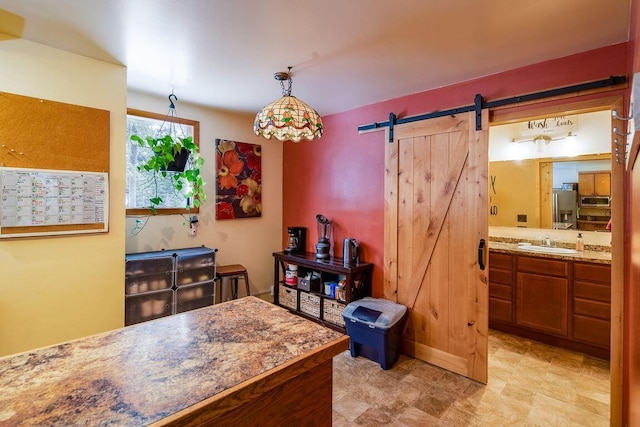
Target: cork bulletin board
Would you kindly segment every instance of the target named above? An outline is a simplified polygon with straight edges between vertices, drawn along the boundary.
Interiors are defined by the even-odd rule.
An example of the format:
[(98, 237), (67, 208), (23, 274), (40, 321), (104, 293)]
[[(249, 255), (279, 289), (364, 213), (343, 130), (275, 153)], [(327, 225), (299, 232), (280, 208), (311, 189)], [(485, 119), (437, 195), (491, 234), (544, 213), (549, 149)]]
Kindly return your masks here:
[[(0, 91), (0, 180), (0, 185), (0, 238), (43, 235), (100, 232), (108, 232), (108, 187), (110, 132), (110, 111), (28, 97)], [(68, 222), (66, 215), (55, 225), (52, 219), (43, 222), (41, 217), (35, 218), (43, 212), (38, 206), (43, 203), (66, 204), (67, 183), (73, 181), (75, 186), (80, 178), (91, 187), (97, 181), (97, 193), (87, 192), (80, 196), (77, 187), (74, 191), (75, 198), (82, 197), (86, 206), (90, 205), (97, 209), (97, 215), (86, 215), (81, 222), (76, 218)], [(33, 206), (34, 217), (30, 221), (27, 217), (14, 218), (18, 203), (14, 197), (15, 177), (20, 177), (20, 189), (25, 190), (25, 180), (32, 179), (33, 198), (29, 199)], [(28, 197), (20, 197), (23, 209), (28, 202)], [(40, 199), (43, 185), (45, 189), (44, 199)], [(99, 194), (100, 200), (95, 201), (94, 194)]]

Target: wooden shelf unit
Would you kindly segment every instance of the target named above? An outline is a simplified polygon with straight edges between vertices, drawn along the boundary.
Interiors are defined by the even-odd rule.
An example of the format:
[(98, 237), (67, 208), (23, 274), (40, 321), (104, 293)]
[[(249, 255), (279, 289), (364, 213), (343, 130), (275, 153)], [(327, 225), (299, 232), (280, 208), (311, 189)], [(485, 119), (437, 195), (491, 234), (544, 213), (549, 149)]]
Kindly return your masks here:
[[(333, 257), (324, 261), (316, 259), (314, 253), (294, 254), (286, 254), (282, 252), (273, 253), (274, 261), (274, 303), (291, 311), (296, 314), (342, 332), (346, 332), (342, 315), (343, 308), (350, 302), (367, 296), (371, 296), (373, 264), (364, 262), (360, 262), (350, 267), (344, 267), (342, 258)], [(298, 277), (304, 277), (307, 272), (317, 272), (320, 276), (320, 289), (307, 291), (294, 286), (289, 286), (284, 282), (288, 264), (296, 265), (298, 269)], [(337, 281), (341, 275), (345, 280), (345, 297), (342, 302), (323, 293), (323, 282)]]

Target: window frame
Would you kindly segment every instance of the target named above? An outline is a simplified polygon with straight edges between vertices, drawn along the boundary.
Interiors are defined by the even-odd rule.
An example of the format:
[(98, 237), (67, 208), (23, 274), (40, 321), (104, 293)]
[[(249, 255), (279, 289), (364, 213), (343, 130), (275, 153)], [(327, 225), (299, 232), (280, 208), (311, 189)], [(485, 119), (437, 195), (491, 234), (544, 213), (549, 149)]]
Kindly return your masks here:
[[(200, 210), (199, 207), (194, 206), (188, 209), (184, 208), (165, 208), (157, 207), (155, 213), (151, 212), (150, 208), (126, 208), (126, 216), (155, 215), (180, 215), (199, 214)], [(153, 119), (166, 122), (168, 118), (166, 114), (160, 114), (132, 108), (127, 108), (127, 115)], [(177, 123), (194, 127), (193, 128), (193, 141), (200, 151), (199, 136), (199, 121), (191, 120), (178, 117), (174, 117), (172, 120)], [(132, 140), (127, 140), (126, 143), (131, 144)], [(126, 178), (125, 176), (125, 192), (126, 190)], [(128, 158), (125, 164), (128, 164)]]

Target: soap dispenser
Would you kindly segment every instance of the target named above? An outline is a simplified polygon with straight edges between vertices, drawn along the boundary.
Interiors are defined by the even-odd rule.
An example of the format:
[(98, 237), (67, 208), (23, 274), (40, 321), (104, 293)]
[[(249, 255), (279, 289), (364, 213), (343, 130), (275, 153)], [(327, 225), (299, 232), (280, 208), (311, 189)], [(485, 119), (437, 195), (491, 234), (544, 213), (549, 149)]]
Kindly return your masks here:
[(579, 251), (584, 251), (584, 243), (583, 238), (581, 233), (578, 233), (577, 239), (576, 242), (576, 250)]

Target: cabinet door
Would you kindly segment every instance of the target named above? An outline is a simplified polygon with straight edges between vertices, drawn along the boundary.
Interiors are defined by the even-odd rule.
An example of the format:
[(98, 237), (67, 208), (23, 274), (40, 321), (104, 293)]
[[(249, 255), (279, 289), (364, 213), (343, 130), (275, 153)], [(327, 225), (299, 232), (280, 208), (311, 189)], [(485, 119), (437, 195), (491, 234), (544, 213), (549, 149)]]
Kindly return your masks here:
[(594, 191), (596, 195), (607, 196), (611, 195), (611, 176), (610, 172), (599, 172), (594, 174)]
[(579, 173), (578, 178), (578, 193), (581, 195), (593, 195), (595, 192), (594, 173)]
[(520, 272), (517, 275), (517, 289), (516, 322), (519, 325), (562, 336), (567, 336), (568, 330), (568, 279)]

